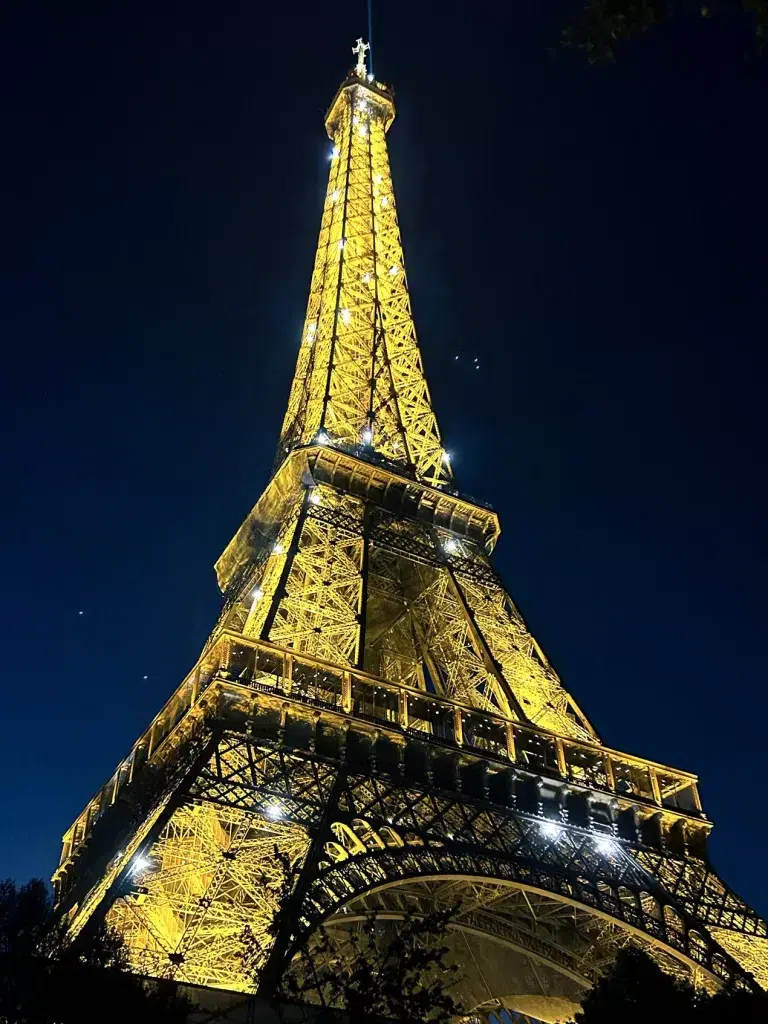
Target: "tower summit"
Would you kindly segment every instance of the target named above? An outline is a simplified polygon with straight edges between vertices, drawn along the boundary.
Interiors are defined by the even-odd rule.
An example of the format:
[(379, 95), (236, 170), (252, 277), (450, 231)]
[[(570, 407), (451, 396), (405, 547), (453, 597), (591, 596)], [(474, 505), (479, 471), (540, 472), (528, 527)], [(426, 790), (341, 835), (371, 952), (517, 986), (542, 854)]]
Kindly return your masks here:
[(649, 949), (666, 968), (707, 986), (768, 984), (767, 924), (722, 882), (707, 859), (708, 820), (701, 807), (695, 775), (606, 747), (563, 684), (528, 629), (490, 560), (500, 529), (495, 512), (458, 492), (439, 432), (416, 339), (387, 151), (387, 134), (395, 115), (393, 91), (371, 77), (358, 39), (355, 66), (342, 83), (327, 114), (330, 170), (305, 320), (273, 477), (215, 566), (224, 597), (221, 615), (194, 667), (67, 832), (53, 885), (73, 934), (105, 920), (123, 935), (134, 971), (197, 986), (274, 997), (285, 972), (304, 973), (323, 925), (342, 971), (351, 933), (373, 912), (383, 931), (405, 914), (458, 904), (447, 943), (464, 970), (456, 995), (475, 1016), (500, 1005), (548, 1020), (570, 1015), (607, 960), (628, 941)]
[(354, 49), (358, 63), (337, 92), (326, 118), (326, 130), (331, 141), (330, 170), (300, 352), (281, 435), (282, 453), (321, 438), (345, 446), (363, 445), (398, 469), (429, 485), (450, 481), (450, 462), (443, 448), (424, 373), (413, 322), (385, 135), (396, 116), (392, 92), (369, 76), (364, 60), (367, 46), (359, 39)]

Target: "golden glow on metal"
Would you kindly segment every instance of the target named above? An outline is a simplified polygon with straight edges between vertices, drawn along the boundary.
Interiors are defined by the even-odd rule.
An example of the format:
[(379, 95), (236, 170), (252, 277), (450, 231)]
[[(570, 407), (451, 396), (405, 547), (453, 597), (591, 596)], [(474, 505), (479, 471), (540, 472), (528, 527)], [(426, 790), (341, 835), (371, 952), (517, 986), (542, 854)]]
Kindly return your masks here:
[(442, 459), (443, 450), (417, 344), (406, 277), (385, 135), (395, 115), (391, 94), (375, 84), (369, 85), (358, 67), (358, 76), (343, 84), (325, 123), (334, 147), (303, 336), (280, 442), (283, 453), (300, 444), (310, 443), (322, 429), (334, 443), (357, 445), (366, 427), (375, 430), (375, 450), (396, 465), (414, 469), (420, 481), (435, 483), (450, 480), (450, 465)]
[[(524, 981), (551, 968), (556, 1000), (569, 1005), (622, 944), (633, 940), (649, 947), (666, 968), (710, 987), (740, 979), (738, 963), (768, 987), (768, 926), (715, 875), (704, 854), (710, 824), (703, 814), (694, 775), (605, 747), (536, 642), (489, 559), (500, 530), (496, 513), (453, 490), (450, 455), (442, 446), (416, 343), (386, 146), (386, 133), (395, 115), (391, 92), (367, 75), (363, 40), (357, 40), (358, 65), (338, 92), (325, 123), (332, 143), (329, 181), (301, 346), (281, 438), (280, 464), (260, 499), (215, 565), (225, 607), (196, 665), (66, 834), (54, 885), (74, 934), (99, 914), (123, 934), (136, 972), (244, 992), (280, 947), (271, 927), (286, 892), (283, 863), (296, 867), (303, 901), (290, 926), (307, 933), (327, 921), (343, 961), (350, 923), (373, 911), (386, 920), (463, 899), (451, 944), (483, 962), (483, 977), (467, 981), (466, 1005), (507, 1005), (510, 962)], [(109, 826), (117, 837), (111, 850), (103, 837)], [(543, 989), (526, 1011), (545, 1006)], [(258, 946), (246, 949), (246, 927)]]
[(129, 951), (131, 966), (138, 974), (173, 978), (193, 984), (243, 991), (253, 990), (254, 976), (246, 972), (244, 934), (247, 925), (264, 952), (254, 967), (259, 967), (273, 942), (268, 930), (281, 892), (283, 874), (276, 850), (295, 864), (304, 859), (308, 846), (307, 831), (293, 824), (210, 803), (184, 806), (176, 810), (146, 859), (132, 874), (139, 889), (115, 901), (106, 921), (124, 937)]

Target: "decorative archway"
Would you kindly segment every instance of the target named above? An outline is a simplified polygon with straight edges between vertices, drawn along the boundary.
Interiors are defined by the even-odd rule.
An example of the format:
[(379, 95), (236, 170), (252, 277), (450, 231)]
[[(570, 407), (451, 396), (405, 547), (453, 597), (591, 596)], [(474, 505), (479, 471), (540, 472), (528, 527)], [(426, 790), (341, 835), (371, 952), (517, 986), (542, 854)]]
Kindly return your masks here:
[(372, 913), (383, 929), (407, 914), (425, 913), (427, 908), (461, 903), (450, 931), (449, 947), (455, 959), (474, 966), (466, 976), (462, 1002), (477, 1011), (500, 1006), (532, 1013), (544, 1020), (568, 1019), (580, 996), (624, 944), (636, 943), (647, 949), (667, 970), (710, 988), (742, 978), (740, 967), (682, 911), (619, 843), (603, 842), (600, 848), (565, 829), (552, 836), (545, 855), (528, 858), (451, 841), (427, 840), (387, 826), (377, 830), (365, 819), (333, 825), (334, 840), (326, 845), (327, 859), (308, 886), (290, 954), (313, 950), (313, 935), (323, 925), (341, 961), (349, 933)]

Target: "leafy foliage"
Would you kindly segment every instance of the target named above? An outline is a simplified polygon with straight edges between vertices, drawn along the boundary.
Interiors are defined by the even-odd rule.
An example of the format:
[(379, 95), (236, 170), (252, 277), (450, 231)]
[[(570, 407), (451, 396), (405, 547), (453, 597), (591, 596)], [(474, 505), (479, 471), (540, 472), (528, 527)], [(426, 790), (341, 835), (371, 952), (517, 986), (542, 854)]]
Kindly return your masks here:
[(584, 997), (581, 1011), (575, 1016), (576, 1024), (645, 1024), (653, 1020), (669, 1020), (679, 1024), (720, 1024), (724, 1021), (737, 1021), (741, 1024), (757, 1024), (768, 1020), (768, 995), (761, 992), (724, 991), (712, 996), (696, 991), (691, 985), (680, 982), (668, 975), (643, 951), (633, 946), (620, 951), (612, 968)]
[(749, 21), (754, 32), (756, 52), (761, 52), (768, 37), (768, 0), (586, 0), (586, 4), (564, 28), (560, 41), (564, 47), (583, 51), (592, 63), (614, 61), (620, 45), (638, 37), (650, 29), (685, 14), (706, 18), (721, 15), (735, 15)]
[[(448, 908), (419, 916), (407, 916), (400, 922), (394, 938), (387, 936), (377, 923), (375, 914), (368, 915), (360, 928), (348, 933), (348, 945), (341, 954), (327, 930), (322, 928), (318, 939), (310, 948), (305, 947), (290, 966), (279, 957), (280, 974), (276, 995), (281, 1000), (303, 1002), (320, 1000), (323, 1005), (346, 1010), (356, 1020), (394, 1019), (403, 1024), (445, 1024), (462, 1013), (462, 1008), (447, 990), (457, 979), (458, 967), (446, 963), (447, 948), (442, 941), (456, 908)], [(297, 875), (295, 865), (275, 846), (275, 858), (282, 866), (283, 885), (276, 895), (276, 910), (270, 929), (270, 938), (278, 943), (296, 911), (295, 903)], [(258, 937), (246, 926), (242, 935), (243, 948), (242, 957), (246, 970), (258, 975), (264, 966), (266, 950)]]
[(434, 910), (422, 916), (406, 916), (398, 925), (395, 935), (385, 939), (374, 913), (368, 915), (359, 929), (348, 932), (348, 945), (342, 957), (327, 930), (323, 928), (318, 942), (301, 958), (301, 972), (288, 971), (283, 979), (282, 994), (284, 998), (301, 1000), (318, 993), (324, 1004), (345, 1009), (354, 1020), (394, 1019), (403, 1024), (418, 1024), (425, 1021), (444, 1024), (463, 1013), (461, 1007), (447, 989), (457, 981), (458, 966), (445, 962), (448, 948), (442, 941), (455, 908)]
[(86, 1024), (108, 1021), (112, 1024), (140, 1020), (145, 1024), (179, 1024), (186, 1019), (189, 1007), (186, 1001), (177, 997), (174, 991), (158, 986), (150, 989), (142, 981), (126, 972), (125, 952), (120, 937), (103, 927), (73, 943), (64, 942), (64, 925), (55, 913), (45, 882), (36, 879), (18, 888), (10, 879), (0, 883), (0, 1024)]

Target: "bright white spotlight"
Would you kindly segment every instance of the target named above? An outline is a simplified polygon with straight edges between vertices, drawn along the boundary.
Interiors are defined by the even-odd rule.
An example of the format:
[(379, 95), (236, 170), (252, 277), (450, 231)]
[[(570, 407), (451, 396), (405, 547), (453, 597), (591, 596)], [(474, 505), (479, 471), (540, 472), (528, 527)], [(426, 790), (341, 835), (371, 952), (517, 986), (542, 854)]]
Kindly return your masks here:
[(322, 500), (320, 494), (316, 489), (312, 489), (312, 490), (309, 496), (309, 502), (314, 505), (320, 505)]
[(148, 857), (141, 855), (137, 855), (132, 862), (131, 869), (131, 874), (139, 874), (147, 870), (152, 866), (152, 862)]
[(336, 159), (339, 155), (339, 151), (338, 147), (333, 147), (333, 148), (330, 153), (330, 157), (328, 157), (332, 160)]
[(458, 544), (456, 540), (452, 538), (448, 538), (443, 544), (444, 550), (448, 553), (452, 553), (456, 552), (458, 548)]
[(324, 430), (320, 430), (317, 434), (315, 438), (316, 443), (323, 445), (327, 445), (329, 442), (329, 435)]
[(547, 838), (556, 839), (562, 834), (562, 828), (553, 822), (548, 821), (540, 824), (540, 830)]
[(367, 445), (371, 443), (373, 439), (373, 432), (370, 426), (366, 426), (362, 432), (362, 439), (363, 443)]
[(596, 849), (602, 854), (609, 855), (616, 852), (617, 848), (616, 842), (612, 839), (606, 836), (601, 836), (595, 840)]
[(341, 310), (341, 318), (345, 326), (350, 324), (351, 318), (351, 314), (349, 308), (345, 308)]
[(284, 552), (284, 548), (282, 544), (276, 541), (272, 548), (272, 553), (276, 555), (280, 555)]
[(254, 602), (260, 600), (263, 595), (262, 589), (257, 585), (252, 591), (252, 598)]
[(451, 456), (449, 452), (445, 451), (442, 454), (442, 461), (447, 465), (449, 465), (451, 461)]
[(268, 817), (273, 820), (277, 820), (283, 817), (283, 813), (281, 807), (276, 801), (268, 805), (265, 812)]

